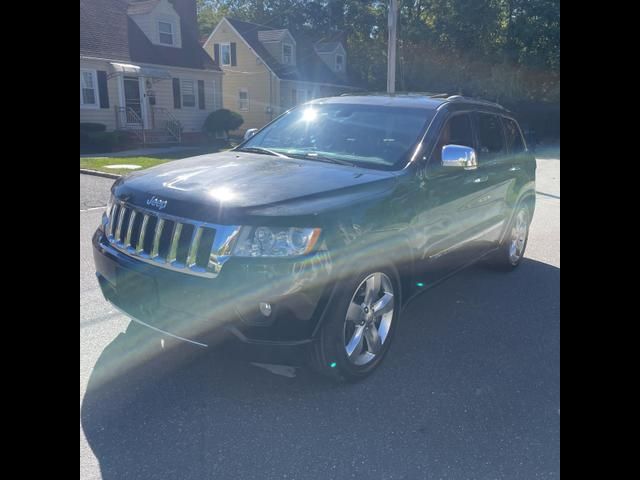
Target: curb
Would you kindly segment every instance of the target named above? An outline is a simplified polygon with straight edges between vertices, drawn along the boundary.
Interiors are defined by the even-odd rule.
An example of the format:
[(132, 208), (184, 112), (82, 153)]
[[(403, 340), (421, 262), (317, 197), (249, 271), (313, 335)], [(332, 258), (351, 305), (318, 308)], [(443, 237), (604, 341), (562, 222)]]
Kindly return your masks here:
[(122, 175), (103, 172), (87, 169), (80, 168), (80, 173), (83, 174), (98, 176), (107, 178), (116, 179), (121, 177)]

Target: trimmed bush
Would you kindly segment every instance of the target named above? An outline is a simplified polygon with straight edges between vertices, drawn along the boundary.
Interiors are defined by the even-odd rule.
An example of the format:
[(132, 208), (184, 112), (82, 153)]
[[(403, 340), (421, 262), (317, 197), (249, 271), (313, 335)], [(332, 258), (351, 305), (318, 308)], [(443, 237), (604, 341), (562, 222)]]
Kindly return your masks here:
[(215, 134), (223, 131), (228, 138), (228, 132), (239, 128), (244, 122), (243, 117), (237, 113), (226, 109), (219, 109), (209, 114), (204, 123), (203, 128), (203, 132), (210, 138), (215, 138)]
[(106, 125), (100, 123), (96, 123), (87, 122), (83, 123), (80, 123), (80, 132), (83, 133), (94, 133), (105, 132), (106, 130)]
[(80, 131), (80, 153), (90, 153), (111, 152), (120, 140), (117, 132), (107, 132), (103, 131), (97, 132), (86, 132)]

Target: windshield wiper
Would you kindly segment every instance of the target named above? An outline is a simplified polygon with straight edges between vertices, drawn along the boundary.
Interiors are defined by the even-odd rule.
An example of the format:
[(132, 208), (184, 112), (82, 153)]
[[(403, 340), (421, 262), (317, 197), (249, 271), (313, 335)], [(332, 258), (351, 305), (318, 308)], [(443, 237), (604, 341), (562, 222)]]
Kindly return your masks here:
[(283, 158), (291, 158), (287, 156), (276, 151), (260, 147), (242, 147), (235, 150), (238, 151), (262, 154), (275, 156)]
[(288, 155), (293, 158), (298, 158), (310, 160), (315, 160), (324, 162), (337, 164), (355, 167), (354, 163), (344, 160), (322, 155), (312, 152), (308, 152), (306, 153), (289, 153)]

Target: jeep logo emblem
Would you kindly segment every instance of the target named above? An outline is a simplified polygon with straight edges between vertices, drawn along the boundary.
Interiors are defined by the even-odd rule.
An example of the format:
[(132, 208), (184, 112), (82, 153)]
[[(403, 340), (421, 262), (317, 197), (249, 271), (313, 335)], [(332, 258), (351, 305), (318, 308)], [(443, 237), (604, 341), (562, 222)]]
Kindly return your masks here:
[(167, 205), (167, 201), (166, 200), (162, 200), (155, 196), (154, 196), (147, 200), (146, 204), (152, 207), (156, 207), (160, 210), (164, 209)]

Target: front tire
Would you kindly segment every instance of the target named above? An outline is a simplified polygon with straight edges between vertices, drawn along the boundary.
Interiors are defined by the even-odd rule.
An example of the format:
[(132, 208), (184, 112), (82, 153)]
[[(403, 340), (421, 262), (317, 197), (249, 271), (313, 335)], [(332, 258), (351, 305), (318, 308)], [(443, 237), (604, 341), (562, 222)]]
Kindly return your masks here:
[(317, 339), (311, 347), (311, 362), (314, 370), (335, 380), (352, 382), (365, 378), (381, 363), (388, 350), (398, 323), (401, 305), (400, 286), (397, 272), (392, 268), (388, 267), (362, 273), (342, 282), (336, 287), (338, 293), (328, 308)]

